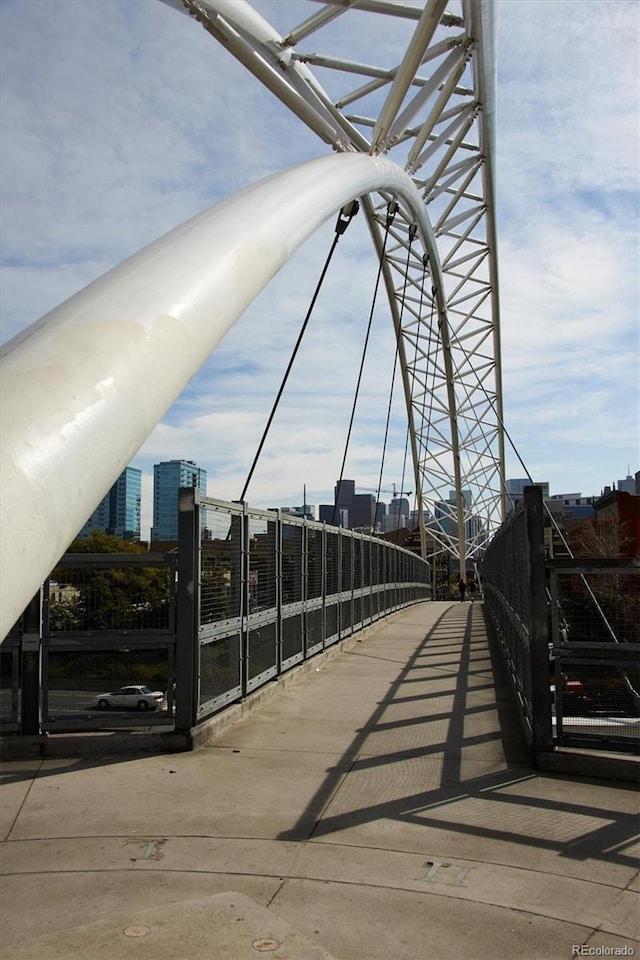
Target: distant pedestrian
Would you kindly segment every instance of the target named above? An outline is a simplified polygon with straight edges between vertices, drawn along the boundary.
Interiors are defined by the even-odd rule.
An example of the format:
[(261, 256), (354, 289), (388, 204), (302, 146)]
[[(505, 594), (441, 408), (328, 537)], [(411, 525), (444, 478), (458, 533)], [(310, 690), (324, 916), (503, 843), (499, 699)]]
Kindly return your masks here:
[(477, 587), (477, 586), (473, 578), (469, 578), (468, 582), (467, 587), (469, 594), (470, 600), (473, 604)]
[(465, 580), (461, 576), (458, 583), (459, 595), (460, 593), (460, 601), (462, 602), (465, 600), (466, 586)]

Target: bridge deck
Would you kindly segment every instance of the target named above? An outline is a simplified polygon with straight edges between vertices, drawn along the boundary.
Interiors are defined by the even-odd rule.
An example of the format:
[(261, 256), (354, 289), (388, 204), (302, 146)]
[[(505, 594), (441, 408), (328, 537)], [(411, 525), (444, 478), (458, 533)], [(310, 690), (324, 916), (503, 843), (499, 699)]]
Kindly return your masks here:
[(480, 604), (432, 603), (413, 607), (376, 626), (350, 648), (222, 732), (210, 746), (188, 754), (128, 758), (12, 760), (4, 764), (1, 813), (5, 877), (3, 881), (4, 960), (97, 960), (136, 957), (236, 960), (263, 955), (298, 960), (443, 960), (572, 957), (574, 945), (640, 948), (637, 904), (638, 874), (631, 843), (637, 832), (636, 790), (624, 784), (540, 773), (530, 766), (500, 667), (489, 647)]

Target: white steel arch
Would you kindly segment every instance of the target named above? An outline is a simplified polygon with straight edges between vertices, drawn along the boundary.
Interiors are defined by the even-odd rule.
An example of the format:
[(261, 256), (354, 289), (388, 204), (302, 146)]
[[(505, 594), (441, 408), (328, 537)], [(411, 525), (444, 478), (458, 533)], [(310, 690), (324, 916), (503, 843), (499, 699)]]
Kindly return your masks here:
[[(278, 31), (260, 16), (261, 0), (162, 0), (193, 17), (334, 151), (388, 156), (406, 170), (419, 192), (437, 242), (425, 266), (422, 249), (409, 243), (412, 222), (404, 210), (394, 222), (384, 256), (385, 280), (397, 332), (414, 459), (415, 485), (435, 543), (458, 558), (461, 573), (469, 560), (477, 559), (505, 511), (499, 306), (494, 191), (494, 53), (492, 0), (430, 0), (416, 5), (396, 0), (332, 0), (315, 6), (288, 1), (277, 8), (290, 18), (309, 6), (309, 16)], [(380, 43), (370, 44), (371, 30), (363, 31), (363, 49), (333, 55), (337, 26), (374, 20)], [(379, 253), (389, 195), (382, 190), (363, 205)], [(406, 40), (401, 58), (385, 62), (387, 33), (401, 22), (406, 28)], [(358, 31), (348, 30), (351, 45)]]
[(239, 316), (306, 238), (348, 201), (380, 189), (389, 193), (418, 225), (421, 244), (435, 252), (435, 241), (419, 194), (409, 175), (387, 158), (344, 154), (319, 158), (263, 180), (179, 226), (102, 276), (5, 344), (1, 351), (0, 408), (2, 503), (0, 638), (5, 636), (89, 516), (161, 418)]

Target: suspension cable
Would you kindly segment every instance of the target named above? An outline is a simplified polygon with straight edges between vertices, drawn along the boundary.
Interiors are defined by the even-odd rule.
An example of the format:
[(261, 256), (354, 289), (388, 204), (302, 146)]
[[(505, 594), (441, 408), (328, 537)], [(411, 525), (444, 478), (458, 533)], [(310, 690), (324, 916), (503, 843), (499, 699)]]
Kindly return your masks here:
[(378, 269), (363, 349), (346, 439), (340, 474), (335, 493), (331, 524), (335, 524), (337, 509), (337, 502), (340, 495), (344, 472), (359, 393), (375, 306), (384, 261), (384, 257), (389, 231), (399, 207), (396, 202), (392, 201), (387, 208), (385, 231)]
[[(412, 244), (417, 234), (417, 228), (416, 224), (409, 224), (408, 236), (407, 258), (405, 270), (403, 290), (400, 305), (398, 330), (396, 332), (396, 342), (392, 375), (389, 394), (389, 398), (383, 444), (378, 487), (376, 497), (376, 510), (382, 487), (382, 482), (392, 405), (399, 351), (401, 329), (408, 278)], [(402, 480), (400, 489), (405, 488)], [(398, 528), (399, 526), (399, 513), (398, 515)]]
[(244, 501), (246, 493), (256, 467), (269, 431), (274, 418), (301, 343), (330, 263), (339, 240), (360, 208), (357, 200), (353, 200), (340, 210), (335, 227), (335, 234), (328, 254), (291, 356), (260, 441), (253, 461), (240, 496), (240, 501)]
[[(427, 423), (426, 438), (420, 440), (421, 448), (427, 451), (429, 444), (429, 433), (431, 425), (431, 416), (433, 408), (433, 388), (430, 392), (431, 400), (429, 410), (429, 416), (425, 418), (426, 404), (426, 399), (428, 391), (428, 372), (430, 368), (432, 339), (431, 335), (435, 305), (435, 294), (436, 288), (432, 286), (431, 295), (431, 312), (429, 317), (426, 362), (426, 369), (421, 414), (422, 421)], [(422, 256), (423, 276), (423, 281), (420, 285), (420, 295), (418, 311), (418, 324), (416, 329), (412, 376), (414, 385), (416, 378), (416, 370), (421, 326), (423, 322), (422, 317), (424, 302), (424, 278), (429, 266), (429, 258), (427, 252)], [(404, 473), (406, 465), (407, 447), (409, 439), (409, 426), (407, 426), (407, 434), (405, 444), (405, 460), (403, 466), (403, 475), (402, 488), (404, 484)], [(416, 496), (414, 502), (417, 510), (423, 511), (423, 501), (418, 502), (416, 489)], [(433, 364), (434, 368), (433, 377), (433, 383), (435, 379), (435, 358)], [(438, 339), (435, 338), (437, 358)]]

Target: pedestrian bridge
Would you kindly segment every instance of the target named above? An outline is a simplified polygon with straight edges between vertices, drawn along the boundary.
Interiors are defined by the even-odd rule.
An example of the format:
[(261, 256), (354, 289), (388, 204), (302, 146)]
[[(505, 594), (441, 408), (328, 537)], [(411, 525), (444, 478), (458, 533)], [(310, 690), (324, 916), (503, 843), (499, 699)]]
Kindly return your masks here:
[[(445, 582), (484, 561), (487, 608), (503, 645), (531, 747), (543, 751), (553, 746), (553, 693), (558, 743), (569, 735), (569, 707), (606, 720), (600, 738), (611, 746), (610, 721), (620, 719), (616, 742), (633, 740), (640, 682), (628, 660), (638, 639), (632, 604), (618, 603), (619, 584), (636, 583), (637, 567), (554, 571), (544, 562), (542, 506), (535, 498), (495, 536), (506, 516), (494, 182), (494, 54), (492, 4), (486, 0), (432, 0), (416, 5), (384, 2), (328, 3), (279, 32), (244, 0), (166, 0), (231, 53), (320, 139), (322, 155), (298, 167), (275, 174), (184, 223), (100, 278), (4, 345), (2, 359), (2, 622), (3, 722), (27, 735), (105, 723), (91, 708), (96, 695), (139, 678), (161, 686), (159, 719), (186, 737), (217, 713), (387, 615), (434, 596), (434, 567), (444, 560)], [(178, 552), (164, 557), (67, 557), (65, 551), (104, 495), (232, 324), (306, 238), (336, 213), (335, 240), (329, 255), (360, 207), (368, 225), (395, 335), (418, 525), (417, 555), (359, 534), (254, 508), (243, 491), (238, 503), (222, 503), (182, 491)], [(567, 677), (583, 691), (578, 706), (562, 698)], [(595, 656), (608, 672), (604, 691), (594, 680)], [(374, 30), (343, 29), (365, 15)], [(404, 42), (371, 44), (370, 36), (393, 36)], [(109, 725), (130, 725), (131, 716), (111, 717)], [(280, 6), (295, 20), (298, 3)], [(565, 638), (587, 644), (567, 652)]]
[[(627, 583), (637, 592), (638, 565), (545, 562), (541, 490), (526, 491), (522, 510), (506, 523), (494, 163), (494, 60), (492, 6), (489, 0), (329, 1), (279, 32), (243, 0), (165, 0), (249, 69), (319, 139), (320, 156), (297, 168), (276, 173), (179, 226), (65, 302), (3, 347), (1, 386), (3, 505), (0, 690), (3, 753), (4, 960), (50, 960), (129, 955), (133, 940), (140, 956), (295, 956), (305, 960), (548, 958), (639, 950), (635, 794), (605, 778), (632, 778), (638, 768), (627, 756), (638, 744), (637, 622), (617, 600)], [(308, 236), (336, 215), (336, 244), (359, 208), (367, 223), (395, 335), (419, 528), (417, 554), (360, 533), (255, 508), (246, 497), (230, 504), (181, 491), (178, 549), (162, 556), (64, 554), (77, 532), (233, 323)], [(433, 563), (443, 555), (455, 576), (484, 561), (483, 604), (433, 600)], [(339, 26), (363, 14), (377, 20), (359, 48), (345, 51)], [(109, 694), (135, 681), (150, 687), (133, 711), (109, 703)], [(407, 38), (401, 50), (368, 38), (387, 38), (401, 24)], [(210, 535), (201, 538), (203, 509)]]
[[(426, 617), (424, 600), (434, 604), (430, 564), (410, 551), (383, 540), (285, 514), (204, 498), (194, 489), (184, 489), (180, 498), (180, 537), (177, 550), (169, 553), (65, 554), (0, 650), (2, 731), (31, 737), (46, 752), (55, 736), (117, 734), (144, 730), (148, 749), (192, 749), (259, 700), (288, 685), (295, 676), (315, 670), (328, 657), (388, 618), (416, 605)], [(525, 739), (533, 757), (567, 745), (628, 753), (637, 750), (640, 737), (636, 633), (632, 604), (619, 602), (637, 591), (639, 566), (628, 561), (545, 561), (541, 489), (529, 487), (520, 510), (490, 544), (483, 567), (484, 606), (509, 675)], [(130, 702), (132, 683), (149, 688)], [(209, 517), (204, 538), (202, 516)]]

